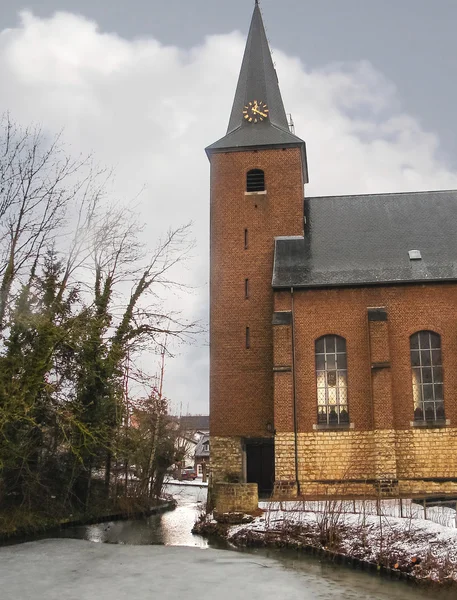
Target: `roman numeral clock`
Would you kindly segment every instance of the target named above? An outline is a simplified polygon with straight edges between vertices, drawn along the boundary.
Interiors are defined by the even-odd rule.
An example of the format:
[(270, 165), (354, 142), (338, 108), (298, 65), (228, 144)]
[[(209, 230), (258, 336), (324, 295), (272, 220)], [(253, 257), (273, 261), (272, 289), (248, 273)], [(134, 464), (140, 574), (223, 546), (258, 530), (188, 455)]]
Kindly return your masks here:
[(253, 100), (246, 105), (243, 110), (243, 115), (245, 120), (251, 123), (256, 123), (261, 122), (267, 119), (269, 111), (268, 107), (266, 103), (262, 101)]

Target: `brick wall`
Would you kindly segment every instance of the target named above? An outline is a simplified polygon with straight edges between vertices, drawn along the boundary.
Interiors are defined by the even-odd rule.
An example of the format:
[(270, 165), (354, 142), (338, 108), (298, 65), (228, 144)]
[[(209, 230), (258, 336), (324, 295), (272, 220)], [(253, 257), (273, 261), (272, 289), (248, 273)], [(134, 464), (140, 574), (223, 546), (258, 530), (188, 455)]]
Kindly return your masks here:
[[(457, 426), (457, 355), (457, 284), (430, 285), (295, 291), (296, 381), (299, 431), (312, 431), (316, 421), (317, 394), (314, 364), (315, 339), (327, 334), (335, 334), (344, 337), (347, 343), (349, 414), (356, 430), (369, 430), (375, 427), (384, 428), (392, 423), (391, 428), (410, 430), (413, 417), (413, 399), (409, 339), (412, 334), (420, 330), (431, 330), (441, 334), (446, 417), (452, 426)], [(388, 317), (387, 323), (381, 324), (384, 329), (384, 339), (372, 333), (371, 348), (368, 316), (368, 307), (385, 307)], [(380, 397), (374, 414), (372, 400), (372, 389), (376, 377), (384, 377), (383, 373), (389, 373), (390, 383), (380, 382)], [(276, 311), (290, 310), (290, 292), (276, 292), (274, 307)], [(390, 366), (377, 372), (372, 367), (373, 363), (386, 357), (387, 350)], [(381, 390), (388, 390), (391, 385), (392, 404), (381, 400), (386, 395)], [(282, 348), (274, 353), (285, 353)], [(282, 344), (287, 344), (287, 338), (283, 338)]]
[[(351, 289), (296, 291), (294, 295), (296, 354), (296, 398), (298, 425), (299, 478), (302, 493), (309, 495), (336, 493), (343, 495), (372, 495), (378, 493), (380, 480), (386, 495), (457, 492), (457, 403), (454, 399), (457, 391), (457, 285), (406, 286)], [(414, 414), (409, 345), (409, 335), (419, 330), (433, 330), (441, 334), (447, 427), (427, 429), (412, 426)], [(314, 341), (325, 334), (336, 334), (345, 338), (347, 343), (349, 412), (351, 425), (349, 429), (337, 431), (317, 431), (317, 395), (314, 362)], [(289, 374), (275, 370), (276, 477), (280, 480), (293, 480), (295, 476), (293, 427), (290, 426), (293, 403), (292, 389), (287, 390), (280, 380)], [(282, 364), (290, 346), (290, 335), (286, 335), (287, 325), (274, 326), (275, 358)], [(274, 307), (278, 311), (291, 310), (290, 292), (277, 292)], [(384, 307), (388, 321), (371, 321), (368, 317), (369, 307)]]
[[(268, 437), (267, 424), (273, 421), (273, 346), (271, 323), (273, 308), (273, 294), (271, 286), (274, 245), (274, 237), (280, 235), (301, 235), (303, 231), (303, 183), (301, 154), (299, 149), (278, 149), (273, 150), (235, 152), (211, 155), (211, 220), (210, 349), (211, 372), (210, 377), (210, 424), (212, 435), (220, 436)], [(255, 168), (265, 170), (266, 194), (246, 195), (246, 173)], [(250, 329), (250, 349), (246, 348), (246, 326)], [(245, 279), (249, 279), (249, 298), (245, 299)], [(245, 229), (248, 229), (248, 243), (245, 249)]]

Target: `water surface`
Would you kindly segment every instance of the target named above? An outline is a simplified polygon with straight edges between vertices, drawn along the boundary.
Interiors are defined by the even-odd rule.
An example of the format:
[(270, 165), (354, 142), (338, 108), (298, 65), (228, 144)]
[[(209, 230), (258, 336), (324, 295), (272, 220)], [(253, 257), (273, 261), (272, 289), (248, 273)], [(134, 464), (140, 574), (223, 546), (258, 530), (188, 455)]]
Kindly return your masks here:
[(206, 500), (206, 488), (174, 485), (165, 490), (178, 498), (177, 510), (144, 519), (106, 523), (68, 529), (58, 534), (61, 539), (47, 540), (0, 548), (0, 580), (2, 584), (1, 598), (61, 600), (148, 600), (152, 598), (185, 600), (224, 600), (261, 598), (265, 600), (319, 600), (359, 599), (368, 600), (420, 600), (433, 597), (439, 600), (455, 600), (457, 593), (423, 590), (404, 582), (392, 581), (376, 575), (329, 563), (294, 551), (278, 550), (222, 551), (213, 543), (191, 533), (191, 529)]
[(206, 539), (191, 533), (192, 528), (200, 512), (204, 509), (207, 493), (207, 487), (192, 485), (167, 485), (165, 491), (175, 497), (178, 502), (177, 509), (162, 514), (133, 520), (109, 522), (98, 524), (68, 528), (61, 531), (57, 537), (77, 539), (82, 539), (94, 542), (135, 545), (152, 545), (185, 546), (207, 548), (208, 544)]

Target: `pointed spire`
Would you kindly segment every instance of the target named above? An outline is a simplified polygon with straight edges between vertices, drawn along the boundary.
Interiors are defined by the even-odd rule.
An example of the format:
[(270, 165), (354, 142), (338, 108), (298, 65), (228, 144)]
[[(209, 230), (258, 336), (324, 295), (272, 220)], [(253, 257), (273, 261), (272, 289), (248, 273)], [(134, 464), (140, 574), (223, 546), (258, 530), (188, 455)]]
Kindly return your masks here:
[(287, 118), (279, 87), (278, 79), (269, 46), (258, 1), (256, 1), (238, 83), (227, 133), (233, 131), (242, 125), (250, 126), (244, 122), (242, 112), (245, 105), (254, 100), (265, 102), (269, 109), (269, 116), (271, 123), (289, 132)]
[[(283, 147), (300, 147), (302, 151), (305, 183), (307, 179), (306, 151), (305, 142), (290, 132), (288, 121), (279, 86), (278, 79), (268, 42), (258, 0), (255, 0), (255, 5), (238, 82), (227, 132), (224, 137), (206, 149), (209, 156), (212, 152), (233, 151), (238, 151), (249, 148), (271, 148), (279, 145)], [(249, 122), (243, 112), (248, 105), (255, 102), (264, 104), (268, 110), (268, 117), (259, 122)]]

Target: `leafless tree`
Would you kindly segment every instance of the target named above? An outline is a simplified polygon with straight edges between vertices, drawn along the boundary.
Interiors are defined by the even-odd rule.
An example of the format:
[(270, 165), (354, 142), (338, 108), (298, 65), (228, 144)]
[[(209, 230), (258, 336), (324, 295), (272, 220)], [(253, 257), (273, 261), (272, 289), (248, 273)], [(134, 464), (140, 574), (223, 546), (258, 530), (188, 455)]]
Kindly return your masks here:
[[(13, 123), (9, 115), (4, 115), (0, 120), (0, 332), (4, 330), (6, 313), (19, 284), (30, 282), (37, 272), (39, 261), (46, 249), (53, 245), (58, 240), (61, 251), (64, 245), (67, 256), (66, 275), (63, 280), (62, 294), (72, 272), (81, 259), (87, 231), (95, 215), (102, 188), (99, 184), (101, 171), (95, 171), (90, 157), (72, 158), (64, 152), (59, 135), (51, 139), (38, 127), (23, 128)], [(67, 223), (72, 216), (76, 222)], [(71, 236), (68, 230), (69, 226), (74, 231)], [(77, 211), (73, 216), (70, 211)]]

